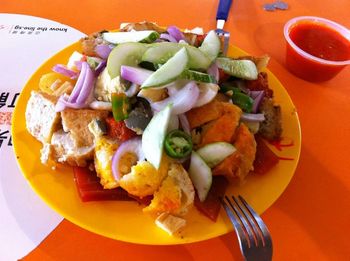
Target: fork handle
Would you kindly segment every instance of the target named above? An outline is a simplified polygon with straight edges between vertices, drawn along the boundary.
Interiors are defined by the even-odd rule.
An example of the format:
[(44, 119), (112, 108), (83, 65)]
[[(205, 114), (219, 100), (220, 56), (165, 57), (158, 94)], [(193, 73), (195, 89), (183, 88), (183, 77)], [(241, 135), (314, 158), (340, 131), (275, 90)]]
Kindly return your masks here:
[(232, 0), (220, 0), (219, 3), (216, 18), (216, 20), (227, 20), (231, 5), (232, 4)]

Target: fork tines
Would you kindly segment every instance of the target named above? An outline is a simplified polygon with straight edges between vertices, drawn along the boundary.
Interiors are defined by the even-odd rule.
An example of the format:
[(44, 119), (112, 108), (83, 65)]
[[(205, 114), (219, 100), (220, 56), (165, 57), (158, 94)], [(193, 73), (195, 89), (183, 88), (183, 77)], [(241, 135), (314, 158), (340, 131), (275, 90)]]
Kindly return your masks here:
[(248, 204), (241, 196), (236, 197), (231, 195), (231, 200), (227, 195), (222, 200), (222, 204), (228, 215), (231, 221), (234, 226), (243, 254), (248, 254), (244, 252), (246, 252), (250, 249), (255, 248), (255, 249), (259, 248), (266, 249), (270, 252), (270, 258), (272, 254), (272, 242), (270, 234), (266, 226), (260, 217)]
[(227, 54), (229, 42), (230, 37), (230, 33), (221, 29), (216, 29), (215, 31), (216, 33), (219, 37), (221, 40), (223, 37), (223, 45), (222, 52), (225, 57)]

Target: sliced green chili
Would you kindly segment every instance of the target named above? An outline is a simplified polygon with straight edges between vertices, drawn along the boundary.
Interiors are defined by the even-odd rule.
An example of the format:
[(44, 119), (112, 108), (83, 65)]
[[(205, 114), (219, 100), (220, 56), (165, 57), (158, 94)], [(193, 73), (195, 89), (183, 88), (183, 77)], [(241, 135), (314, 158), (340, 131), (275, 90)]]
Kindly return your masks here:
[(238, 106), (245, 112), (249, 113), (251, 112), (253, 107), (254, 101), (251, 97), (243, 93), (239, 92), (233, 92), (232, 97), (232, 102)]
[(164, 145), (167, 155), (173, 158), (183, 158), (189, 155), (192, 151), (193, 145), (192, 141), (191, 136), (184, 132), (180, 130), (174, 130), (170, 132), (166, 136), (165, 140)]
[(231, 83), (222, 83), (220, 86), (220, 90), (221, 92), (226, 94), (230, 96), (233, 94), (231, 93), (237, 92), (241, 92), (241, 90), (239, 88), (235, 86)]
[(254, 101), (250, 96), (242, 92), (242, 90), (237, 87), (236, 87), (230, 83), (225, 83), (221, 85), (220, 86), (220, 91), (227, 95), (227, 96), (231, 97), (233, 103), (238, 106), (245, 112), (249, 113), (251, 112), (253, 107)]
[(129, 98), (123, 93), (112, 93), (112, 108), (113, 116), (116, 121), (119, 121), (127, 119), (129, 114), (130, 106)]

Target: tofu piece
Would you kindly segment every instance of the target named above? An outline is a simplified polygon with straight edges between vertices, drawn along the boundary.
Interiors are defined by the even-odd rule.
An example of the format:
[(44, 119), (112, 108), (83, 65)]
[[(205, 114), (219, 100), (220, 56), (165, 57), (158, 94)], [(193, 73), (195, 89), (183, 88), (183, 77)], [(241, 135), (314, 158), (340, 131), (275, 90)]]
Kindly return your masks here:
[(55, 105), (57, 101), (57, 97), (47, 94), (42, 92), (32, 91), (31, 96), (29, 100), (27, 105), (25, 114), (26, 122), (26, 126), (29, 132), (38, 140), (44, 144), (46, 143), (50, 143), (53, 132), (57, 130), (60, 126), (60, 114), (55, 111)]
[(263, 136), (265, 138), (269, 140), (276, 140), (280, 139), (283, 130), (282, 127), (282, 117), (281, 108), (279, 105), (275, 105), (273, 99), (265, 98), (264, 98), (259, 108), (260, 111), (265, 114), (265, 119), (261, 124), (259, 130), (259, 134)]
[(82, 53), (83, 53), (88, 56), (91, 56), (98, 57), (98, 55), (95, 50), (95, 47), (100, 44), (108, 44), (107, 42), (103, 40), (102, 34), (99, 32), (95, 32), (85, 37), (80, 40), (82, 47)]
[(143, 21), (144, 22), (130, 23), (125, 23), (121, 25), (120, 31), (128, 32), (133, 31), (134, 31), (153, 30), (159, 32), (157, 33), (162, 33), (167, 31), (153, 22)]
[(45, 165), (49, 165), (48, 164), (51, 159), (53, 159), (53, 152), (54, 152), (52, 148), (51, 144), (47, 143), (44, 143), (42, 149), (40, 151), (41, 156), (40, 157), (41, 163)]
[(86, 167), (90, 161), (94, 158), (94, 145), (82, 147), (77, 147), (74, 139), (71, 133), (67, 133), (62, 130), (55, 132), (52, 136), (50, 148), (46, 147), (42, 150), (42, 155), (48, 151), (54, 161), (62, 163), (66, 163), (72, 166)]
[(76, 148), (81, 147), (91, 147), (94, 143), (94, 135), (89, 131), (88, 125), (92, 120), (97, 119), (103, 120), (108, 117), (109, 112), (102, 110), (83, 109), (77, 110), (68, 108), (61, 112), (62, 124), (64, 131), (71, 134), (71, 138), (74, 140)]
[(193, 129), (221, 117), (223, 113), (223, 103), (218, 101), (215, 98), (213, 101), (203, 106), (196, 108), (192, 109), (186, 113), (186, 115), (190, 125), (190, 128)]
[(250, 171), (253, 170), (253, 163), (255, 158), (256, 150), (256, 142), (254, 136), (242, 122), (238, 128), (235, 136), (235, 140), (233, 144), (237, 150), (218, 165), (214, 167), (212, 171), (213, 175), (222, 175), (226, 176), (230, 180), (237, 178), (243, 180)]
[(240, 117), (242, 112), (240, 108), (235, 105), (228, 103), (222, 103), (222, 107), (223, 115), (219, 118), (211, 122), (203, 128), (202, 138), (201, 142), (198, 146), (203, 146), (210, 143), (222, 141), (226, 142), (231, 143), (237, 127), (239, 124)]
[(242, 123), (237, 130), (238, 134), (236, 140), (234, 141), (234, 145), (239, 152), (241, 160), (239, 167), (236, 174), (241, 180), (245, 178), (252, 169), (253, 171), (253, 165), (255, 158), (257, 145), (253, 134), (251, 133), (246, 125)]
[(187, 172), (183, 167), (181, 164), (176, 164), (174, 163), (170, 165), (170, 167), (168, 173), (169, 176), (173, 177), (176, 181), (181, 190), (181, 204), (180, 208), (177, 212), (178, 215), (183, 215), (187, 213), (190, 208), (193, 204), (195, 195), (195, 192), (193, 184)]
[(166, 213), (161, 213), (163, 214), (159, 215), (155, 222), (157, 226), (164, 230), (165, 231), (170, 235), (173, 235), (182, 228), (185, 227), (186, 223), (186, 220), (182, 218), (174, 216), (170, 214)]

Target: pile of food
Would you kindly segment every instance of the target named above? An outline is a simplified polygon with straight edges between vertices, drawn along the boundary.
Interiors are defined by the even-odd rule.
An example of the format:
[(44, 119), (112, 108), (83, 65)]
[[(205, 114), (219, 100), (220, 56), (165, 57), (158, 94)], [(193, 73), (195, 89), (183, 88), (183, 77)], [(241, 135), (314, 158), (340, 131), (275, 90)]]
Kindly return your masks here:
[[(135, 199), (143, 205), (143, 212), (154, 216), (157, 225), (171, 234), (178, 232), (186, 223), (186, 214), (194, 204), (200, 209), (205, 209), (210, 199), (219, 202), (217, 196), (212, 195), (218, 191), (217, 186), (225, 181), (244, 180), (253, 170), (256, 157), (258, 136), (268, 140), (278, 140), (281, 135), (281, 107), (274, 104), (273, 91), (268, 87), (267, 73), (260, 71), (267, 65), (268, 57), (225, 57), (221, 52), (221, 41), (213, 30), (204, 35), (200, 30), (182, 32), (175, 25), (163, 29), (152, 22), (127, 24), (120, 31), (104, 31), (93, 34), (81, 40), (82, 53), (75, 51), (65, 64), (56, 64), (51, 71), (41, 77), (38, 91), (33, 91), (28, 102), (25, 116), (28, 131), (43, 144), (41, 155), (41, 162), (50, 166), (73, 165), (79, 193), (83, 201), (110, 199), (124, 200)], [(217, 206), (211, 218), (216, 219), (218, 211)], [(98, 195), (91, 196), (91, 190), (98, 191)]]

